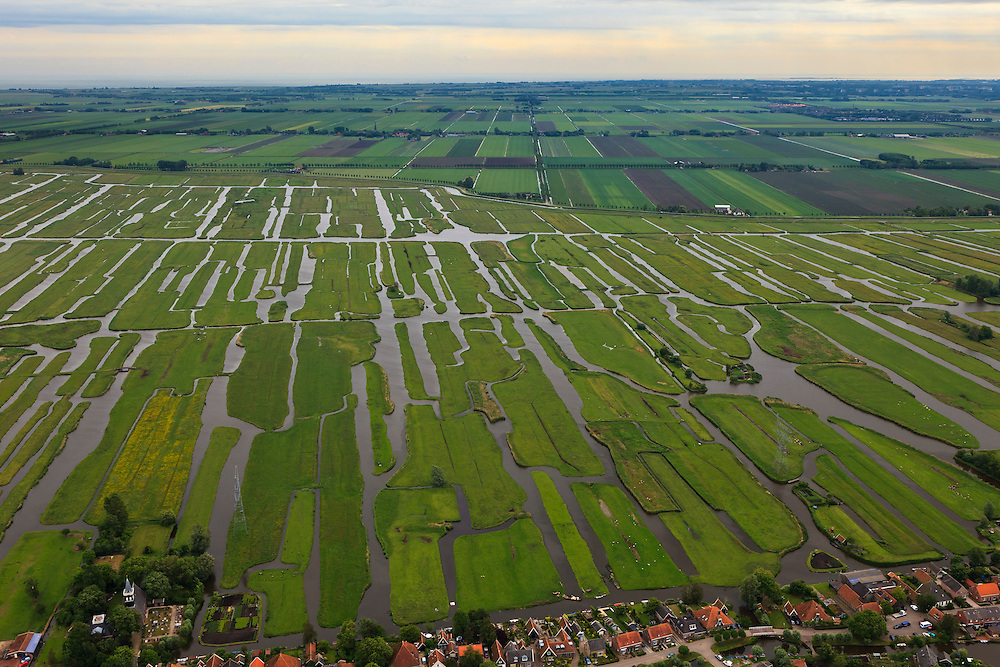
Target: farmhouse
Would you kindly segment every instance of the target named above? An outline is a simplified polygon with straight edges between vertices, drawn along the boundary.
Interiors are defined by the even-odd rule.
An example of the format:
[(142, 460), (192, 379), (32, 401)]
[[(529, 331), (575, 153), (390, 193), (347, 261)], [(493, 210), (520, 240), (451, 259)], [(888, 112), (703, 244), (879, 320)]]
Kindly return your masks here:
[(787, 602), (785, 603), (784, 610), (787, 616), (792, 620), (807, 625), (823, 622), (830, 622), (833, 620), (816, 601), (810, 600), (794, 606)]
[(301, 663), (300, 659), (286, 654), (279, 653), (270, 658), (265, 664), (265, 667), (300, 667)]
[(419, 651), (415, 645), (406, 641), (402, 641), (394, 647), (390, 662), (393, 667), (420, 667), (421, 661)]
[(1000, 587), (995, 583), (975, 584), (968, 580), (966, 583), (971, 598), (981, 605), (988, 604), (996, 604), (1000, 599)]
[(597, 638), (593, 639), (585, 639), (580, 641), (580, 653), (585, 657), (593, 658), (606, 656), (607, 652), (607, 645), (603, 638)]
[(723, 606), (717, 601), (716, 603), (693, 612), (695, 616), (706, 629), (711, 630), (721, 628), (727, 629), (732, 627), (736, 624), (727, 615)]
[(651, 626), (643, 630), (643, 635), (646, 642), (652, 649), (657, 649), (666, 644), (672, 643), (673, 635), (671, 626), (666, 623)]
[(642, 648), (643, 644), (641, 637), (638, 632), (632, 631), (619, 634), (612, 640), (613, 648), (617, 654), (624, 655), (628, 653)]
[(7, 659), (14, 659), (23, 660), (26, 658), (33, 658), (37, 650), (40, 641), (42, 637), (41, 633), (25, 632), (16, 637), (7, 649), (3, 657)]
[(955, 613), (962, 627), (967, 629), (972, 628), (978, 630), (987, 630), (989, 626), (1000, 624), (1000, 606), (987, 606), (978, 608), (960, 609)]
[[(431, 649), (426, 657), (426, 663), (427, 667), (444, 667), (446, 657), (439, 649)], [(499, 651), (494, 657), (500, 656)], [(499, 645), (497, 642), (497, 647), (499, 650)], [(495, 662), (499, 663), (496, 659)]]
[(698, 619), (694, 617), (691, 612), (678, 619), (676, 618), (672, 620), (672, 624), (675, 630), (676, 634), (680, 635), (685, 641), (689, 641), (703, 637), (707, 634), (707, 630)]

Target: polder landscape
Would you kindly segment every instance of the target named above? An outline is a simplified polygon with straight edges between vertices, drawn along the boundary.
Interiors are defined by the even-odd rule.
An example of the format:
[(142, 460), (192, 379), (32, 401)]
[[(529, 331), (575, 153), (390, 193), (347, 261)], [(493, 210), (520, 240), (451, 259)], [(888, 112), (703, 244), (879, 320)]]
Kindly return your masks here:
[(873, 567), (904, 572), (931, 563), (982, 575), (999, 539), (1000, 327), (1000, 109), (993, 84), (970, 82), (704, 82), (39, 90), (0, 91), (0, 558), (0, 639), (46, 629), (50, 665), (75, 641), (69, 626), (124, 574), (181, 609), (187, 642), (149, 644), (152, 651), (205, 655), (218, 645), (297, 646), (307, 625), (332, 642), (344, 622), (368, 617), (386, 626), (447, 627), (456, 611), (487, 610), (498, 618), (553, 616), (618, 602), (677, 599), (694, 584), (752, 622), (755, 609), (740, 609), (741, 583), (763, 568), (782, 585), (831, 579), (809, 565), (811, 553), (825, 551), (850, 570)]

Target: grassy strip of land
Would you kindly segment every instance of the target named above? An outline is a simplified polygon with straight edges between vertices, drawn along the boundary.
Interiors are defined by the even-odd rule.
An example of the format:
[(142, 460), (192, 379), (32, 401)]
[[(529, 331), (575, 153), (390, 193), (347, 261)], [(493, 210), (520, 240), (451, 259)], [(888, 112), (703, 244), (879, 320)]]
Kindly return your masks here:
[(595, 564), (588, 545), (582, 537), (570, 514), (568, 509), (549, 475), (541, 471), (533, 471), (532, 475), (541, 495), (545, 510), (582, 591), (589, 596), (594, 596), (606, 594), (608, 589)]
[(292, 392), (296, 418), (315, 416), (340, 410), (343, 406), (345, 397), (351, 392), (351, 366), (367, 361), (374, 356), (374, 345), (379, 339), (373, 323), (366, 321), (348, 321), (344, 322), (308, 322), (301, 324), (301, 336), (296, 347), (297, 363)]
[(518, 515), (526, 498), (525, 492), (503, 468), (500, 450), (481, 416), (474, 412), (458, 417), (438, 419), (431, 405), (410, 405), (405, 407), (407, 447), (407, 458), (404, 464), (387, 484), (392, 487), (408, 487), (431, 486), (431, 468), (436, 465), (441, 468), (448, 482), (461, 485), (468, 501), (473, 528), (490, 528)]
[(303, 573), (295, 568), (265, 569), (252, 573), (248, 579), (248, 586), (253, 590), (261, 592), (266, 598), (266, 612), (263, 630), (264, 637), (273, 637), (300, 633), (308, 618), (306, 607)]
[(553, 363), (565, 372), (580, 370), (587, 370), (585, 367), (571, 360), (562, 349), (549, 334), (536, 324), (534, 320), (529, 318), (525, 320), (532, 332)]
[(288, 388), (292, 365), (290, 353), (295, 329), (292, 324), (267, 324), (248, 327), (240, 334), (238, 344), (245, 348), (246, 352), (237, 370), (231, 374), (227, 392), (227, 408), (230, 415), (266, 430), (279, 428), (288, 414)]
[(86, 386), (81, 394), (82, 398), (90, 398), (104, 395), (110, 388), (118, 373), (118, 369), (122, 368), (126, 360), (140, 339), (140, 335), (136, 333), (122, 333), (115, 347), (107, 357), (101, 367)]
[(19, 326), (5, 327), (0, 330), (0, 346), (25, 346), (35, 344), (58, 350), (67, 350), (75, 347), (77, 338), (85, 335), (94, 333), (100, 329), (100, 322), (96, 320), (76, 320), (53, 324), (31, 324)]
[(52, 432), (71, 408), (71, 403), (67, 398), (63, 398), (55, 404), (51, 411), (44, 418), (39, 421), (38, 425), (16, 453), (5, 466), (0, 474), (0, 486), (5, 486), (10, 483), (23, 466), (42, 448)]
[(194, 526), (199, 525), (207, 528), (209, 525), (221, 474), (232, 448), (240, 439), (240, 431), (232, 427), (217, 427), (212, 431), (209, 444), (200, 464), (190, 493), (180, 518), (176, 538), (179, 545), (189, 542)]
[(493, 610), (528, 607), (554, 600), (553, 593), (562, 593), (563, 586), (542, 539), (541, 532), (530, 518), (517, 519), (508, 529), (459, 537), (454, 544), (456, 579), (456, 603), (459, 608)]
[(955, 553), (966, 553), (978, 543), (973, 536), (946, 516), (932, 504), (914, 492), (835, 430), (824, 423), (810, 410), (788, 405), (775, 405), (774, 409), (793, 427), (811, 441), (819, 443), (839, 460), (850, 472), (920, 529), (930, 540)]
[(492, 389), (512, 422), (513, 430), (506, 436), (517, 464), (527, 467), (536, 466), (551, 466), (567, 476), (596, 476), (604, 473), (604, 466), (584, 439), (571, 415), (543, 371), (539, 362), (530, 350), (522, 350), (519, 357), (524, 369), (511, 380), (494, 384)]
[(773, 356), (796, 363), (832, 363), (854, 361), (852, 357), (812, 329), (797, 321), (770, 305), (753, 305), (747, 307), (747, 311), (760, 322), (761, 327), (753, 336), (754, 340), (761, 349)]
[[(863, 308), (855, 306), (846, 306), (845, 310), (866, 320), (921, 349), (943, 361), (995, 385), (1000, 385), (996, 370), (988, 363), (894, 323), (888, 318), (881, 318)], [(971, 342), (967, 336), (962, 336), (959, 328), (937, 323), (947, 331), (941, 332), (949, 335), (944, 337), (954, 339), (954, 342), (960, 345)], [(917, 327), (925, 323), (930, 324), (925, 319), (912, 316), (905, 321)], [(997, 353), (994, 349), (983, 345), (979, 346), (985, 350), (981, 353), (996, 357)], [(899, 310), (900, 314), (906, 312)]]
[(588, 421), (631, 420), (643, 421), (664, 419), (673, 420), (671, 408), (678, 405), (677, 401), (665, 396), (643, 392), (635, 389), (619, 379), (606, 373), (583, 371), (566, 373), (570, 381), (583, 401), (582, 417)]
[(710, 433), (706, 427), (698, 421), (696, 416), (688, 410), (684, 408), (679, 407), (675, 409), (675, 413), (679, 415), (684, 424), (690, 428), (699, 442), (710, 442), (714, 440), (714, 436)]
[(391, 585), (390, 594), (390, 605), (394, 623), (399, 624), (426, 622), (445, 618), (449, 611), (449, 597), (444, 577), (438, 540), (450, 529), (450, 523), (460, 519), (455, 488), (449, 486), (438, 488), (406, 489), (383, 489), (376, 498), (375, 507), (376, 534), (389, 561)]
[(91, 502), (117, 453), (157, 388), (173, 387), (175, 397), (193, 393), (196, 378), (214, 376), (222, 371), (227, 344), (235, 333), (235, 329), (210, 329), (200, 335), (192, 331), (161, 332), (157, 337), (156, 343), (144, 350), (135, 363), (135, 370), (130, 372), (123, 385), (123, 394), (111, 410), (109, 423), (99, 444), (70, 474), (56, 493), (51, 503), (42, 514), (41, 521), (47, 524), (61, 524), (76, 521)]
[(248, 567), (272, 561), (277, 557), (292, 491), (313, 486), (316, 482), (316, 466), (319, 435), (319, 420), (314, 418), (293, 421), (292, 427), (284, 431), (261, 433), (254, 438), (245, 472), (242, 478), (242, 488), (252, 493), (244, 503), (246, 518), (246, 530), (232, 522), (227, 540), (223, 574), (220, 584), (222, 588), (234, 588)]
[(832, 456), (824, 454), (816, 458), (817, 473), (813, 481), (853, 510), (871, 529), (877, 537), (877, 542), (897, 559), (912, 560), (918, 558), (928, 560), (939, 558), (941, 554), (934, 549), (876, 501), (867, 492), (862, 489), (837, 465)]
[(677, 504), (645, 465), (641, 456), (643, 452), (662, 452), (662, 448), (650, 442), (636, 424), (630, 421), (614, 421), (610, 422), (588, 422), (588, 429), (594, 438), (610, 449), (618, 476), (646, 512), (652, 513), (678, 510)]
[[(493, 330), (495, 321), (485, 318), (465, 318), (460, 323), (468, 347), (457, 358), (456, 355), (463, 347), (448, 322), (432, 322), (424, 325), (424, 333), (430, 355), (436, 367), (441, 393), (440, 405), (443, 416), (454, 416), (472, 407), (466, 383), (471, 380), (494, 382), (515, 376), (520, 366), (510, 355)], [(460, 359), (460, 364), (456, 365), (456, 358)]]
[(11, 488), (0, 504), (0, 541), (12, 520), (14, 515), (20, 508), (29, 491), (38, 483), (45, 474), (50, 464), (65, 445), (70, 433), (75, 430), (83, 414), (90, 405), (88, 401), (75, 406), (73, 410), (60, 426), (55, 436), (50, 439), (44, 449), (20, 481)]
[(623, 589), (632, 590), (659, 588), (681, 585), (687, 581), (687, 576), (680, 571), (640, 517), (622, 491), (616, 486), (608, 484), (595, 484), (573, 483), (571, 487), (588, 521), (604, 546), (610, 564), (616, 579)]
[(79, 367), (71, 372), (61, 387), (57, 390), (56, 394), (62, 396), (73, 396), (93, 374), (100, 363), (108, 353), (113, 345), (118, 339), (114, 337), (94, 337), (90, 343), (90, 350), (87, 357)]
[(5, 347), (0, 350), (0, 376), (6, 376), (10, 369), (14, 367), (23, 357), (35, 354), (33, 350), (17, 347)]
[(574, 312), (547, 313), (548, 317), (564, 328), (581, 356), (591, 363), (601, 366), (614, 373), (627, 377), (645, 388), (662, 393), (677, 394), (683, 391), (667, 372), (613, 313), (606, 311), (578, 311)]
[(983, 508), (987, 502), (1000, 507), (1000, 490), (984, 482), (953, 465), (882, 434), (838, 419), (836, 423), (857, 439), (870, 448), (962, 518), (977, 521), (983, 514)]
[[(71, 352), (64, 352), (55, 356), (37, 375), (33, 376), (14, 398), (8, 402), (6, 407), (0, 414), (0, 433), (5, 433), (10, 431), (21, 417), (36, 401), (40, 392), (52, 381), (69, 359)], [(17, 381), (17, 377), (8, 379)], [(10, 454), (5, 452), (4, 458)], [(23, 433), (17, 437), (23, 437)]]
[(734, 395), (707, 395), (692, 397), (691, 404), (717, 426), (763, 472), (773, 480), (783, 482), (793, 480), (802, 474), (802, 462), (805, 454), (820, 447), (817, 443), (792, 437), (784, 444), (785, 452), (779, 455), (778, 430), (775, 415), (763, 405), (757, 397)]
[(826, 306), (796, 306), (785, 308), (787, 312), (822, 330), (826, 334), (864, 357), (897, 373), (944, 403), (963, 410), (995, 429), (1000, 429), (1000, 394), (986, 389), (971, 380), (948, 369), (926, 356), (890, 339)]
[[(65, 596), (81, 561), (80, 552), (75, 549), (81, 539), (89, 541), (91, 533), (72, 532), (65, 534), (56, 531), (26, 532), (12, 547), (0, 564), (0, 636), (12, 638), (25, 631), (41, 632), (55, 607)], [(38, 600), (31, 599), (23, 583), (30, 577), (38, 580)]]
[(678, 447), (665, 454), (666, 458), (700, 497), (714, 509), (725, 511), (747, 534), (761, 550), (784, 553), (800, 546), (805, 539), (805, 530), (785, 505), (763, 487), (727, 447), (719, 444), (708, 443), (692, 447)]
[(509, 315), (496, 315), (493, 317), (501, 323), (501, 335), (504, 341), (505, 347), (519, 348), (524, 346), (524, 341), (514, 324), (513, 318)]
[(780, 568), (778, 555), (770, 552), (756, 553), (744, 544), (724, 525), (716, 514), (681, 477), (662, 455), (648, 454), (643, 457), (646, 464), (678, 505), (680, 512), (666, 512), (658, 516), (684, 549), (697, 571), (693, 578), (704, 583), (721, 586), (735, 586), (756, 569), (763, 567), (775, 572)]
[(343, 411), (326, 417), (323, 423), (320, 480), (319, 542), (320, 546), (320, 607), (317, 621), (324, 627), (337, 627), (347, 620), (356, 618), (361, 599), (371, 580), (368, 564), (368, 545), (367, 534), (362, 519), (362, 497), (364, 482), (360, 469), (360, 458), (354, 423), (354, 412), (357, 400), (353, 394), (348, 397), (347, 408)]
[(429, 400), (433, 398), (427, 394), (419, 367), (409, 337), (409, 331), (405, 323), (396, 323), (395, 330), (401, 351), (405, 387), (410, 398), (416, 400)]
[(374, 474), (381, 474), (390, 470), (395, 466), (396, 460), (387, 432), (387, 426), (383, 417), (393, 413), (395, 406), (390, 397), (388, 379), (383, 369), (377, 363), (368, 361), (364, 365), (366, 373), (367, 401), (370, 416), (371, 440), (374, 462)]
[[(202, 424), (201, 416), (212, 379), (201, 379), (191, 396), (177, 397), (162, 393), (150, 399), (115, 462), (100, 494), (105, 496), (117, 493), (125, 503), (132, 519), (140, 521), (156, 520), (163, 511), (169, 511), (176, 516), (180, 509), (191, 465), (193, 452)], [(85, 517), (92, 524), (100, 523), (104, 515), (102, 503), (95, 503)]]
[(830, 365), (803, 365), (796, 368), (797, 373), (850, 405), (893, 422), (915, 433), (937, 439), (952, 446), (975, 448), (979, 446), (978, 440), (961, 426), (921, 403), (908, 391), (894, 384), (885, 373), (877, 369), (852, 365), (834, 364)]
[(281, 563), (294, 565), (298, 571), (304, 572), (309, 563), (313, 544), (316, 500), (314, 491), (305, 489), (296, 490), (289, 510), (281, 556)]

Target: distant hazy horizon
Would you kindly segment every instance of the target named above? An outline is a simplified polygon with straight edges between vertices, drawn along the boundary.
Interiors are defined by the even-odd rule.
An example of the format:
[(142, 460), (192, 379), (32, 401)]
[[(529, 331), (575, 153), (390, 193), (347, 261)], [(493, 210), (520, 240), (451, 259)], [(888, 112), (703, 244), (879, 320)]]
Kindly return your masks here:
[(738, 79), (992, 79), (1000, 77), (1000, 2), (950, 2), (946, 0), (817, 0), (806, 5), (782, 0), (592, 0), (541, 2), (526, 0), (492, 2), (441, 0), (407, 3), (390, 0), (358, 0), (350, 4), (309, 0), (274, 3), (257, 0), (150, 0), (139, 5), (121, 0), (37, 0), (29, 4), (5, 1), (0, 22), (0, 56), (7, 66), (0, 78), (2, 87), (39, 86), (229, 85), (513, 81), (715, 78)]

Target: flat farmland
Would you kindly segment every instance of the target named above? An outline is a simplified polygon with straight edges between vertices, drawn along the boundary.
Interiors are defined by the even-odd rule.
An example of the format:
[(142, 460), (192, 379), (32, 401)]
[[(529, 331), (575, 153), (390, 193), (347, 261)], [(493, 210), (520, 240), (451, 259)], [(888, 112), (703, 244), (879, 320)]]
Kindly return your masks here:
[[(978, 218), (946, 207), (996, 202), (955, 188), (1000, 193), (1000, 168), (923, 170), (916, 174), (866, 168), (805, 145), (849, 126), (883, 134), (934, 127), (930, 122), (840, 121), (809, 115), (763, 81), (769, 101), (688, 81), (689, 93), (641, 82), (596, 84), (585, 98), (566, 86), (459, 90), (453, 85), (295, 89), (243, 113), (186, 93), (176, 106), (154, 88), (113, 104), (127, 111), (85, 111), (89, 101), (128, 94), (117, 89), (62, 96), (34, 91), (0, 91), (0, 129), (17, 133), (0, 143), (0, 155), (39, 161), (0, 165), (0, 527), (0, 561), (16, 581), (1, 583), (0, 628), (41, 630), (88, 548), (134, 557), (181, 553), (200, 525), (210, 529), (214, 580), (222, 592), (267, 595), (266, 644), (297, 647), (306, 620), (330, 643), (343, 621), (370, 616), (394, 635), (401, 623), (448, 625), (455, 607), (495, 609), (494, 619), (552, 616), (603, 604), (676, 599), (687, 582), (723, 587), (710, 593), (734, 601), (745, 574), (765, 566), (781, 583), (829, 579), (806, 568), (803, 541), (837, 554), (849, 567), (915, 565), (990, 544), (975, 530), (987, 503), (1000, 503), (1000, 491), (951, 463), (956, 447), (990, 449), (1000, 428), (996, 341), (971, 339), (972, 326), (1000, 326), (992, 305), (955, 289), (960, 274), (1000, 275), (1000, 236), (993, 216)], [(867, 136), (869, 147), (919, 146), (984, 162), (994, 142), (965, 120), (935, 126), (951, 135), (916, 141)], [(189, 160), (184, 172), (51, 164), (67, 156)], [(99, 524), (112, 491), (125, 502), (133, 534), (118, 546)], [(730, 384), (726, 376), (740, 360), (756, 367), (760, 384)], [(232, 510), (234, 473), (241, 479), (246, 528)], [(921, 100), (913, 108), (943, 113), (967, 103)], [(30, 603), (19, 577), (38, 577), (41, 606)], [(704, 211), (728, 202), (754, 215), (726, 216)], [(956, 214), (922, 218), (904, 212), (918, 205)], [(24, 547), (41, 522), (52, 538)], [(896, 216), (835, 217), (850, 212), (896, 211)], [(765, 163), (804, 170), (750, 172)], [(829, 540), (832, 527), (859, 548)], [(126, 561), (126, 573), (152, 561)]]
[(996, 202), (987, 198), (918, 179), (902, 173), (884, 170), (841, 169), (821, 172), (777, 172), (755, 173), (753, 177), (805, 202), (809, 205), (835, 215), (899, 215), (906, 209), (918, 206), (931, 207), (946, 205), (959, 206), (981, 206)]
[(537, 173), (533, 170), (525, 169), (484, 169), (480, 174), (474, 188), (479, 192), (488, 193), (520, 193), (524, 192), (537, 193), (538, 189)]
[(805, 216), (822, 214), (823, 210), (769, 185), (755, 180), (745, 173), (731, 170), (672, 170), (668, 173), (670, 177), (690, 192), (696, 198), (713, 206), (717, 204), (729, 204), (743, 211), (753, 214), (768, 214)]
[(710, 207), (689, 192), (662, 170), (650, 169), (628, 169), (623, 172), (629, 179), (654, 205), (666, 208), (672, 206), (683, 206), (692, 211), (699, 210), (708, 210)]

